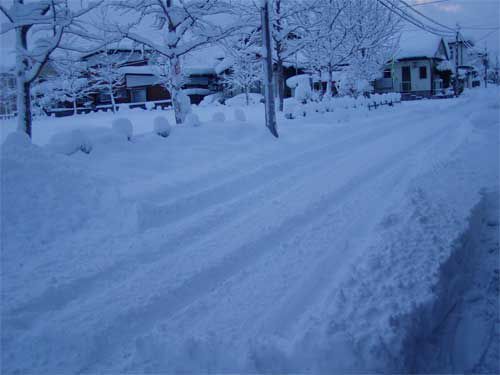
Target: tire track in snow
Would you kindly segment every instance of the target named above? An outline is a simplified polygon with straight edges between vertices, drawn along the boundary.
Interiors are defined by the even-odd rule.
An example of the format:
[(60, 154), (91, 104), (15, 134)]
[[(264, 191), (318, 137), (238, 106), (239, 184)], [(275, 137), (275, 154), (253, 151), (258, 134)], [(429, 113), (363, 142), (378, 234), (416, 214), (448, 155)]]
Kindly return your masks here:
[[(160, 206), (155, 210), (165, 213), (160, 221), (182, 220), (197, 215), (194, 223), (188, 222), (185, 229), (178, 232), (160, 246), (161, 250), (150, 253), (140, 253), (88, 276), (76, 279), (71, 282), (58, 287), (51, 287), (44, 293), (14, 310), (5, 313), (7, 323), (12, 323), (17, 329), (30, 329), (34, 319), (40, 318), (40, 314), (63, 309), (70, 302), (88, 295), (97, 288), (104, 287), (114, 281), (125, 278), (136, 271), (141, 265), (154, 263), (166, 255), (171, 255), (173, 251), (165, 253), (164, 248), (174, 248), (180, 244), (184, 246), (200, 241), (204, 236), (225, 225), (243, 209), (252, 207), (259, 196), (270, 194), (267, 185), (273, 186), (272, 195), (283, 194), (297, 183), (303, 171), (309, 171), (324, 165), (327, 160), (338, 157), (337, 162), (349, 152), (383, 136), (395, 129), (406, 130), (399, 124), (381, 128), (370, 129), (370, 131), (348, 136), (322, 147), (307, 151), (287, 160), (284, 165), (277, 163), (237, 179), (227, 184), (223, 184), (204, 192), (200, 201), (197, 194), (170, 205)], [(220, 197), (234, 199), (229, 206), (225, 201), (223, 207), (218, 207)], [(263, 186), (262, 180), (267, 181)], [(321, 170), (314, 173), (320, 174)], [(201, 214), (208, 211), (205, 215)]]
[(88, 358), (92, 363), (81, 371), (89, 371), (97, 365), (101, 364), (111, 357), (120, 344), (129, 343), (136, 337), (152, 328), (157, 321), (169, 318), (178, 311), (195, 301), (202, 296), (217, 288), (222, 282), (241, 270), (255, 262), (271, 248), (278, 246), (294, 232), (298, 232), (309, 222), (311, 217), (317, 217), (324, 214), (341, 199), (345, 198), (358, 186), (382, 173), (389, 167), (405, 158), (408, 152), (414, 152), (429, 142), (435, 137), (447, 131), (450, 126), (427, 135), (406, 149), (400, 151), (374, 164), (365, 172), (352, 178), (339, 188), (325, 194), (303, 211), (286, 219), (278, 227), (256, 239), (237, 248), (218, 263), (202, 270), (186, 280), (179, 286), (161, 295), (157, 295), (145, 304), (116, 317), (108, 326), (95, 337), (94, 345), (95, 349)]
[[(315, 220), (314, 224), (310, 223), (310, 233), (296, 243), (275, 255), (269, 254), (244, 272), (244, 276), (235, 274), (231, 280), (226, 280), (223, 288), (196, 302), (191, 306), (176, 315), (168, 325), (175, 331), (177, 325), (184, 324), (179, 330), (186, 333), (194, 329), (193, 324), (183, 319), (182, 315), (189, 316), (189, 321), (196, 321), (196, 317), (210, 321), (214, 319), (226, 327), (234, 316), (225, 316), (231, 307), (225, 305), (219, 306), (225, 300), (231, 300), (231, 306), (244, 313), (246, 300), (258, 299), (257, 306), (274, 306), (270, 311), (252, 311), (253, 316), (246, 315), (239, 318), (247, 323), (238, 328), (236, 336), (241, 337), (256, 330), (263, 334), (272, 332), (283, 337), (309, 306), (317, 301), (324, 290), (333, 283), (331, 278), (338, 279), (332, 271), (340, 268), (345, 259), (341, 254), (349, 250), (348, 260), (354, 257), (352, 244), (366, 235), (380, 219), (383, 212), (380, 208), (380, 201), (384, 201), (389, 194), (394, 202), (395, 189), (401, 195), (404, 182), (409, 180), (410, 172), (409, 163), (417, 163), (417, 154), (425, 153), (431, 148), (427, 146), (408, 154), (370, 182), (357, 186), (348, 194), (340, 207)], [(266, 285), (266, 289), (253, 296), (245, 291), (258, 290), (258, 284)], [(447, 137), (447, 130), (443, 129), (431, 142)], [(225, 329), (215, 324), (209, 328), (218, 332)], [(360, 190), (373, 192), (366, 196), (359, 196)], [(304, 265), (313, 270), (304, 275)], [(377, 212), (366, 219), (365, 212)], [(269, 274), (280, 275), (280, 279), (270, 278)], [(371, 201), (375, 201), (375, 207), (369, 209)], [(209, 323), (201, 323), (202, 327), (208, 327)], [(243, 293), (247, 298), (240, 298)], [(206, 313), (212, 309), (211, 315)], [(346, 250), (346, 243), (350, 244)]]

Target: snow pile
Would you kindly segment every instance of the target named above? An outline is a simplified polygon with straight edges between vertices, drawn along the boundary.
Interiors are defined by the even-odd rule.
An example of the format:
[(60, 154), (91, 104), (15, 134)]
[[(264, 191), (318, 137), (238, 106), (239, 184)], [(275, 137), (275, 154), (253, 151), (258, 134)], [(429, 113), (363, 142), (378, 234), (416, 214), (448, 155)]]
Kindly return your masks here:
[(168, 137), (171, 131), (171, 127), (167, 119), (163, 116), (158, 116), (153, 119), (154, 124), (154, 130), (155, 134), (156, 134), (163, 137)]
[(215, 112), (212, 117), (212, 121), (215, 122), (222, 123), (226, 121), (226, 117), (224, 113), (222, 112)]
[(198, 127), (202, 124), (201, 123), (198, 116), (194, 113), (188, 113), (185, 119), (185, 123), (187, 126)]
[(123, 135), (130, 141), (132, 137), (133, 133), (133, 126), (131, 122), (128, 118), (118, 118), (112, 121), (112, 129), (117, 133)]
[(241, 108), (236, 108), (234, 111), (234, 118), (236, 121), (245, 122), (247, 121), (245, 113)]
[[(101, 206), (106, 184), (103, 180), (92, 177), (85, 169), (74, 161), (31, 144), (25, 133), (14, 132), (8, 136), (2, 147), (1, 163), (2, 207), (1, 214), (4, 260), (11, 257), (18, 257), (23, 254), (27, 256), (31, 253), (40, 251), (43, 245), (65, 234), (78, 231), (87, 220), (94, 216)], [(17, 251), (21, 254), (14, 255)]]
[(89, 138), (85, 135), (83, 131), (79, 129), (75, 129), (75, 130), (57, 133), (53, 136), (49, 142), (48, 146), (52, 151), (63, 154), (67, 155), (71, 155), (79, 151), (81, 151), (87, 154), (90, 153), (93, 147), (92, 143)]
[[(245, 94), (239, 94), (225, 101), (225, 104), (229, 106), (245, 106), (246, 104), (246, 98)], [(258, 104), (263, 102), (263, 97), (261, 94), (251, 93), (247, 95), (249, 95), (249, 103), (250, 105), (254, 104)]]

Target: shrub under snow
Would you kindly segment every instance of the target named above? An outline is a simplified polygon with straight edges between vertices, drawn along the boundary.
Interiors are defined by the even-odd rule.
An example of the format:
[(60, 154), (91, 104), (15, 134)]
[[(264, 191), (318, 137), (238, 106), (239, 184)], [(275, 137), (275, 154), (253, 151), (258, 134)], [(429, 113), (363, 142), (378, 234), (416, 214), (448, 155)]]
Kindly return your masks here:
[(197, 127), (201, 125), (199, 118), (196, 114), (191, 112), (192, 113), (187, 114), (186, 118), (185, 119), (185, 123), (188, 127), (189, 126)]
[(225, 122), (226, 118), (225, 114), (222, 112), (215, 112), (213, 115), (212, 120), (215, 122)]
[[(246, 95), (244, 94), (239, 94), (235, 96), (226, 100), (225, 104), (229, 106), (242, 106), (246, 105)], [(264, 99), (263, 95), (255, 93), (249, 93), (249, 104), (257, 104), (262, 103)]]
[(234, 111), (234, 117), (236, 121), (245, 122), (247, 121), (245, 113), (241, 108), (236, 108)]
[(308, 82), (304, 80), (300, 80), (298, 83), (297, 87), (296, 87), (294, 96), (297, 101), (301, 103), (304, 103), (311, 99), (312, 94), (312, 90)]
[(156, 134), (163, 137), (168, 137), (171, 131), (171, 127), (167, 119), (163, 116), (158, 116), (154, 118), (154, 130), (155, 134)]
[(48, 146), (52, 151), (63, 154), (67, 155), (71, 155), (79, 151), (89, 154), (93, 148), (92, 143), (84, 133), (78, 129), (73, 130), (65, 132), (57, 133), (50, 139)]
[(125, 136), (126, 136), (127, 140), (131, 140), (133, 133), (133, 126), (131, 122), (128, 118), (118, 118), (112, 121), (112, 129), (116, 132)]

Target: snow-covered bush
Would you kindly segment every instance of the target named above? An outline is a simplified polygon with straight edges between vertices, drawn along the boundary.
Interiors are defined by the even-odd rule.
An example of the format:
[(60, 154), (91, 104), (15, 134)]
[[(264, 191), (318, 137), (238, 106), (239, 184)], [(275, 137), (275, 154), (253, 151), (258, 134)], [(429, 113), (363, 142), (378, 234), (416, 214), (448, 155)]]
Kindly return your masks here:
[(48, 144), (48, 148), (55, 152), (67, 155), (71, 155), (79, 151), (86, 153), (90, 153), (93, 147), (92, 143), (86, 135), (79, 129), (69, 131), (65, 132), (57, 133), (51, 138)]
[(133, 126), (131, 122), (128, 118), (118, 118), (112, 121), (112, 129), (116, 132), (123, 135), (130, 141), (132, 137), (133, 133)]
[(247, 121), (245, 113), (241, 108), (235, 108), (234, 113), (234, 117), (236, 121), (245, 122)]
[(295, 89), (294, 98), (300, 103), (305, 103), (312, 98), (312, 90), (310, 86), (308, 81), (304, 80), (299, 80), (297, 87)]
[(214, 94), (206, 95), (199, 104), (199, 106), (219, 105), (221, 105), (221, 101), (222, 97), (221, 93), (216, 93)]
[[(246, 98), (245, 94), (240, 94), (228, 99), (225, 101), (226, 105), (231, 106), (242, 106), (246, 105)], [(250, 93), (249, 96), (249, 104), (258, 104), (264, 101), (262, 94)]]
[(188, 127), (189, 126), (197, 127), (201, 125), (201, 123), (198, 116), (194, 113), (190, 113), (186, 115), (185, 123)]
[(212, 117), (212, 121), (221, 123), (224, 122), (225, 122), (226, 118), (225, 114), (222, 112), (215, 112)]
[(154, 130), (155, 134), (156, 134), (163, 137), (168, 137), (171, 131), (171, 127), (167, 119), (163, 116), (158, 116), (154, 118)]

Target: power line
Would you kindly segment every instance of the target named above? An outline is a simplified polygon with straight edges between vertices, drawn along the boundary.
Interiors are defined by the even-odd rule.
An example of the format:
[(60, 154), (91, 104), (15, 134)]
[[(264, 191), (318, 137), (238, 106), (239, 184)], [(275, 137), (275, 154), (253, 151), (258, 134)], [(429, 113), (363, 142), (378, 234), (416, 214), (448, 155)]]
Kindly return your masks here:
[(475, 40), (476, 43), (481, 41), (487, 38), (491, 35), (498, 31), (499, 30), (494, 30), (484, 35), (480, 38)]
[(447, 2), (451, 0), (434, 0), (436, 1), (431, 1), (423, 3), (418, 3), (412, 4), (413, 7), (418, 6), (429, 5), (438, 3)]
[(450, 37), (454, 35), (456, 31), (442, 30), (430, 25), (427, 25), (413, 15), (409, 14), (394, 3), (388, 0), (376, 0), (383, 6), (403, 19), (407, 21), (421, 29), (438, 36), (446, 37)]
[(413, 6), (412, 6), (405, 1), (403, 0), (398, 0), (399, 2), (400, 3), (404, 5), (422, 17), (437, 25), (453, 32), (455, 32), (455, 29), (453, 29), (427, 16), (421, 12), (413, 8)]

